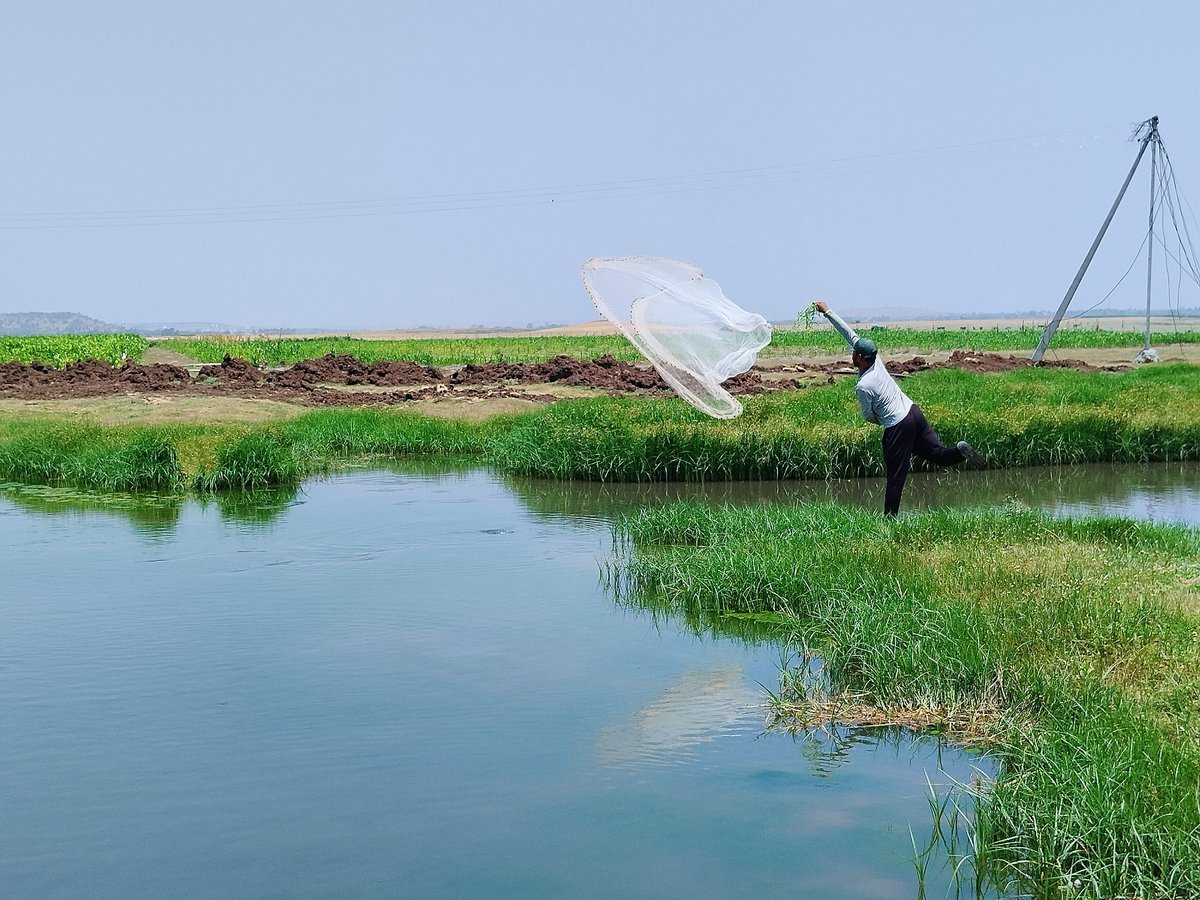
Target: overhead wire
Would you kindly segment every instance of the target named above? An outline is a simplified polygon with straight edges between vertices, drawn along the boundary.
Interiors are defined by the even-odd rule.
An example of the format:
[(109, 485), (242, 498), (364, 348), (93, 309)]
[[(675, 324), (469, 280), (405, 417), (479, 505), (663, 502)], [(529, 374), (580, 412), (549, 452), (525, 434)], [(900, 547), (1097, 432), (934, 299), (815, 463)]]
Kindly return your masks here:
[(1087, 133), (1095, 134), (1098, 129), (1081, 130), (925, 148), (884, 154), (874, 154), (797, 163), (623, 180), (489, 191), (295, 203), (53, 212), (0, 213), (0, 229), (84, 228), (237, 223), (421, 214), (640, 197), (764, 186), (788, 182), (895, 171), (977, 161), (1042, 150), (1051, 139), (1063, 142), (1069, 137)]
[[(1153, 186), (1149, 226), (1130, 264), (1109, 291), (1098, 302), (1070, 317), (1073, 321), (1085, 316), (1107, 302), (1133, 269), (1148, 243), (1157, 243), (1176, 266), (1179, 276), (1175, 281), (1173, 305), (1170, 265), (1163, 263), (1163, 269), (1167, 278), (1168, 309), (1175, 334), (1179, 334), (1179, 313), (1184, 273), (1200, 287), (1200, 272), (1183, 208), (1188, 204), (1179, 192), (1172, 164), (1160, 137), (1155, 142), (1160, 155), (1161, 167)], [(1178, 244), (1178, 253), (1174, 252), (1165, 239), (1166, 228), (1165, 219), (1161, 214), (1164, 208), (1169, 214)], [(1140, 130), (1134, 136), (1142, 134)]]

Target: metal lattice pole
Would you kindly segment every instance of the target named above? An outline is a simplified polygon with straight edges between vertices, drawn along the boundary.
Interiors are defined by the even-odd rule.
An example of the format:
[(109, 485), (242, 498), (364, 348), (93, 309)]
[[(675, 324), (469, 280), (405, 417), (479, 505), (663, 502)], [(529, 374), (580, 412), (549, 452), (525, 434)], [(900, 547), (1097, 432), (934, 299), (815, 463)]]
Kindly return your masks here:
[(1142, 140), (1137, 156), (1112, 206), (1066, 294), (1052, 319), (1047, 325), (1039, 342), (1031, 357), (1035, 363), (1041, 360), (1071, 301), (1122, 200), (1146, 150), (1153, 140), (1157, 140), (1157, 129), (1158, 117), (1156, 116), (1142, 124), (1150, 126), (1146, 135)]

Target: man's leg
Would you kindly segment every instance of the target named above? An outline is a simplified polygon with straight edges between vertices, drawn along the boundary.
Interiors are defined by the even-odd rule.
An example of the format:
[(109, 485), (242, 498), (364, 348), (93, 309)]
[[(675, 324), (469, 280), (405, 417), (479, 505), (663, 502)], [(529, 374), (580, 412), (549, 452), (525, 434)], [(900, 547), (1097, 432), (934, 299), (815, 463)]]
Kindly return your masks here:
[(883, 435), (883, 450), (887, 480), (886, 484), (884, 509), (885, 515), (894, 516), (898, 514), (902, 492), (908, 475), (915, 434), (915, 420), (912, 412), (920, 412), (914, 404), (909, 414), (900, 422), (884, 430)]
[(912, 450), (922, 458), (942, 466), (954, 466), (966, 459), (964, 453), (958, 449), (944, 446), (935, 431), (929, 424), (918, 406), (914, 404), (909, 415), (914, 418), (914, 434)]

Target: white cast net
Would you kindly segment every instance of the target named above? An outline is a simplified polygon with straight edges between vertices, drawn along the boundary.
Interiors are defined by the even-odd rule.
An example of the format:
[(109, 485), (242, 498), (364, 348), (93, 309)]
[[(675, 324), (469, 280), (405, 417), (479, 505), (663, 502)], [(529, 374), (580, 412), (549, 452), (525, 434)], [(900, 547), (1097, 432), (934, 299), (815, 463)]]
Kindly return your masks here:
[(741, 404), (721, 386), (723, 381), (751, 369), (757, 354), (771, 340), (771, 326), (762, 316), (743, 310), (725, 297), (717, 283), (705, 277), (699, 267), (679, 261), (656, 257), (591, 258), (582, 267), (584, 285), (597, 309), (637, 347), (681, 397), (703, 412), (718, 418), (734, 418), (742, 412)]

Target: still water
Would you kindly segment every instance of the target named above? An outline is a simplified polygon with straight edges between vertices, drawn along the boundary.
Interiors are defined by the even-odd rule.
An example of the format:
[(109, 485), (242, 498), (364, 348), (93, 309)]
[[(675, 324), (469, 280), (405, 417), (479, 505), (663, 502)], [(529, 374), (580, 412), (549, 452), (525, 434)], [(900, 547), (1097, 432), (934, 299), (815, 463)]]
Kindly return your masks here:
[[(931, 830), (928, 789), (993, 771), (989, 760), (897, 735), (848, 734), (801, 739), (765, 730), (762, 685), (776, 686), (780, 650), (730, 638), (700, 637), (667, 620), (613, 605), (598, 576), (612, 545), (605, 514), (679, 492), (507, 481), (483, 470), (456, 472), (366, 472), (309, 484), (298, 494), (240, 503), (104, 501), (27, 487), (0, 491), (0, 886), (12, 898), (307, 897), (912, 897), (917, 893), (912, 841), (924, 846)], [(1169, 519), (1176, 500), (1196, 517), (1196, 468), (1149, 468), (1140, 476), (1077, 479), (1094, 486), (1068, 501)], [(761, 486), (712, 488), (715, 499), (760, 502)], [(935, 861), (927, 877), (930, 896), (945, 895), (949, 876)], [(927, 491), (969, 480), (912, 488), (914, 506)], [(875, 503), (870, 484), (856, 502)]]

